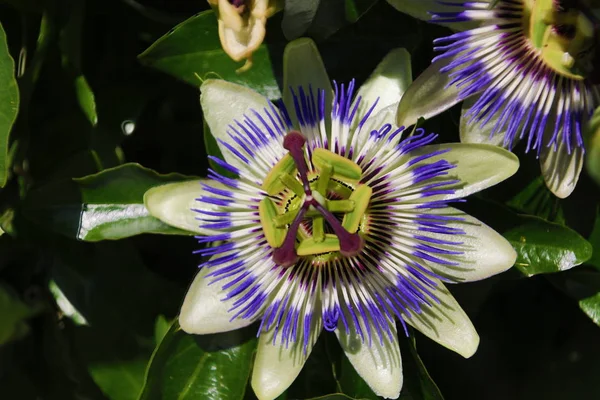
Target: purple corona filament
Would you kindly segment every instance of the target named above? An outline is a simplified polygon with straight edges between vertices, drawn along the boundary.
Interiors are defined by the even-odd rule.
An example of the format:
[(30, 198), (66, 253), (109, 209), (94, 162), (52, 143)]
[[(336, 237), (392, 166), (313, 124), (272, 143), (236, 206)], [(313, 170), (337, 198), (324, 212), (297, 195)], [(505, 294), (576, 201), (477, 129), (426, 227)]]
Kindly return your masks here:
[[(556, 158), (551, 153), (559, 151), (566, 155), (556, 157), (562, 159), (574, 155), (581, 158), (584, 151), (583, 128), (595, 109), (600, 105), (600, 74), (599, 51), (579, 49), (575, 46), (583, 46), (584, 25), (589, 24), (594, 32), (597, 49), (599, 22), (582, 1), (553, 1), (554, 10), (546, 10), (542, 16), (539, 3), (522, 0), (498, 0), (492, 8), (481, 2), (439, 2), (447, 6), (455, 7), (457, 11), (432, 13), (434, 21), (442, 23), (477, 21), (480, 27), (434, 40), (435, 50), (441, 53), (433, 60), (443, 62), (440, 72), (448, 75), (449, 84), (458, 88), (460, 101), (472, 96), (473, 103), (463, 117), (474, 132), (487, 131), (491, 140), (498, 135), (504, 148), (513, 149), (520, 140), (525, 142), (526, 152), (533, 150), (542, 158), (542, 168), (550, 169), (544, 173), (549, 175), (556, 166), (552, 162), (544, 163), (545, 159)], [(569, 43), (561, 57), (545, 52), (551, 48), (546, 41)], [(566, 12), (579, 14), (574, 25), (562, 23)], [(565, 57), (573, 59), (574, 67), (558, 66)], [(566, 172), (559, 169), (555, 173), (560, 175)], [(532, 32), (530, 26), (541, 32)], [(580, 36), (575, 41), (575, 32)], [(552, 30), (544, 34), (543, 29)]]

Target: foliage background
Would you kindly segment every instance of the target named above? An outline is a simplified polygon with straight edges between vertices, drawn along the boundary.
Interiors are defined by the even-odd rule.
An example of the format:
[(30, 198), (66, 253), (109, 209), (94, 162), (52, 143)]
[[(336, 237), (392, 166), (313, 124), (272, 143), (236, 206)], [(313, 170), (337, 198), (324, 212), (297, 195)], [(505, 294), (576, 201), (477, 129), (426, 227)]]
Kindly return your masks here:
[[(214, 16), (205, 1), (193, 0), (0, 0), (0, 21), (6, 36), (0, 43), (0, 167), (7, 181), (0, 194), (0, 287), (0, 397), (4, 399), (254, 399), (247, 384), (254, 350), (256, 326), (229, 334), (191, 337), (171, 325), (200, 260), (191, 253), (198, 246), (192, 237), (157, 234), (177, 233), (143, 212), (142, 197), (145, 190), (161, 183), (205, 174), (208, 153), (215, 149), (209, 133), (204, 131), (198, 96), (199, 77), (215, 74), (254, 87), (275, 98), (281, 82), (282, 53), (286, 42), (281, 30), (281, 13), (268, 20), (266, 43), (256, 52), (254, 69), (238, 76), (235, 64), (220, 50)], [(416, 333), (402, 342), (406, 380), (401, 399), (600, 399), (600, 289), (600, 256), (591, 251), (600, 246), (599, 190), (585, 174), (573, 195), (563, 202), (553, 197), (540, 180), (537, 159), (518, 150), (522, 166), (516, 177), (467, 201), (464, 208), (506, 236), (519, 252), (518, 266), (496, 278), (451, 288), (481, 334), (481, 345), (476, 355), (467, 361)], [(407, 47), (413, 58), (413, 76), (417, 76), (432, 60), (432, 39), (449, 34), (448, 30), (404, 16), (382, 0), (330, 0), (319, 11), (307, 34), (316, 40), (332, 79), (364, 81), (389, 49)], [(324, 334), (300, 376), (282, 398), (376, 399), (344, 358), (334, 338)], [(442, 142), (458, 141), (459, 108), (425, 122), (425, 129), (439, 133)], [(19, 90), (18, 120), (10, 130), (16, 100), (9, 86), (16, 80)], [(189, 18), (193, 18), (154, 45), (166, 32)]]

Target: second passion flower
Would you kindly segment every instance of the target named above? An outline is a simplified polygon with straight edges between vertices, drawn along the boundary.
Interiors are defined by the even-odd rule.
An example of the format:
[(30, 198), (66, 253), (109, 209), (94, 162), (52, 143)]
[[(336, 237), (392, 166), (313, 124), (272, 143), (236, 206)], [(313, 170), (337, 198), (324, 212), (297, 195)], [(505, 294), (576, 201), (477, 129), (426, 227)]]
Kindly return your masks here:
[[(479, 280), (511, 268), (517, 256), (508, 242), (483, 223), (448, 204), (504, 180), (518, 169), (518, 159), (508, 151), (494, 146), (475, 144), (431, 144), (436, 136), (419, 131), (403, 139), (404, 129), (393, 124), (399, 93), (373, 76), (355, 97), (353, 83), (330, 86), (313, 42), (301, 39), (287, 46), (284, 63), (285, 104), (274, 105), (262, 96), (242, 86), (218, 80), (205, 81), (201, 88), (201, 103), (208, 126), (217, 139), (224, 158), (211, 160), (236, 178), (212, 170), (202, 183), (176, 183), (149, 190), (145, 203), (153, 215), (170, 224), (186, 228), (196, 225), (203, 248), (197, 252), (210, 258), (202, 266), (185, 299), (179, 320), (182, 330), (195, 334), (224, 332), (259, 322), (259, 343), (252, 378), (252, 387), (260, 400), (275, 399), (294, 381), (323, 329), (334, 332), (350, 362), (375, 393), (386, 398), (398, 398), (402, 384), (402, 368), (395, 321), (412, 326), (443, 345), (469, 358), (480, 342), (472, 323), (443, 284)], [(380, 90), (381, 100), (371, 95)]]

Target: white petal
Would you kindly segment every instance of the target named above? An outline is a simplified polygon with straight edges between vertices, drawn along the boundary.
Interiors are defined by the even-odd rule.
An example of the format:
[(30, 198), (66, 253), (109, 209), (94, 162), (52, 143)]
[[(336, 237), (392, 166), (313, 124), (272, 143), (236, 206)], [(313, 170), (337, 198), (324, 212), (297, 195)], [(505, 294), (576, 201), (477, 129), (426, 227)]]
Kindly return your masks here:
[[(355, 131), (356, 148), (360, 150), (367, 141), (368, 141), (370, 132), (373, 130), (378, 130), (386, 124), (391, 124), (392, 131), (395, 131), (398, 127), (393, 123), (395, 114), (397, 109), (397, 105), (393, 104), (383, 109), (379, 110), (375, 115), (370, 116), (360, 130), (361, 131)], [(361, 152), (357, 151), (354, 156)]]
[(410, 317), (402, 317), (405, 321), (420, 331), (425, 335), (447, 348), (456, 352), (466, 358), (471, 357), (475, 352), (479, 344), (479, 337), (474, 327), (469, 318), (443, 284), (436, 280), (438, 286), (434, 292), (440, 303), (432, 302), (432, 307), (423, 306), (423, 310), (421, 314), (414, 314)]
[(309, 356), (316, 341), (321, 331), (321, 318), (313, 318), (315, 327), (312, 331), (312, 335), (305, 352), (301, 341), (290, 344), (287, 348), (278, 341), (274, 346), (273, 341), (273, 330), (266, 332), (261, 332), (258, 345), (251, 382), (252, 387), (259, 400), (273, 400), (286, 390), (293, 382), (297, 377)]
[[(471, 116), (466, 116), (467, 113), (475, 103), (479, 99), (480, 95), (476, 95), (471, 97), (464, 101), (461, 111), (460, 124), (460, 141), (463, 143), (474, 143), (491, 144), (506, 147), (504, 144), (504, 131), (497, 133), (490, 137), (490, 135), (496, 124), (501, 113), (497, 113), (493, 116), (491, 118), (489, 122), (482, 126), (481, 123), (474, 120), (470, 122)], [(517, 145), (518, 141), (517, 137), (513, 142), (513, 147)]]
[(349, 332), (345, 331), (343, 324), (339, 324), (336, 333), (341, 346), (349, 360), (357, 372), (376, 394), (385, 398), (395, 399), (399, 397), (403, 382), (402, 366), (400, 350), (397, 337), (397, 332), (394, 322), (390, 321), (390, 329), (392, 333), (392, 339), (386, 335), (383, 344), (380, 343), (379, 338), (374, 337), (370, 347), (367, 342), (362, 342), (360, 336), (353, 330)]
[(439, 60), (433, 63), (415, 79), (406, 91), (400, 102), (397, 113), (397, 125), (407, 127), (415, 124), (420, 117), (427, 119), (440, 113), (448, 109), (459, 102), (459, 91), (454, 84), (446, 87), (451, 80), (448, 76), (449, 72), (441, 73), (440, 70), (454, 59), (448, 57)]
[(540, 156), (540, 164), (543, 176), (547, 186), (558, 198), (565, 198), (569, 196), (575, 188), (577, 183), (583, 166), (584, 154), (583, 148), (579, 147), (573, 148), (570, 155), (566, 146), (561, 139), (560, 143), (555, 150), (554, 146), (549, 148), (545, 146), (542, 148)]
[[(317, 90), (321, 89), (325, 89), (325, 115), (330, 118), (333, 95), (331, 83), (320, 55), (315, 43), (310, 39), (306, 38), (302, 38), (293, 41), (288, 44), (284, 50), (283, 63), (283, 99), (295, 127), (299, 125), (294, 110), (294, 105), (293, 98), (290, 87), (297, 93), (298, 87), (302, 86), (307, 94), (309, 93), (309, 85), (312, 87), (314, 95), (317, 96)], [(330, 127), (329, 122), (325, 126)]]
[(449, 151), (426, 160), (427, 163), (433, 162), (444, 159), (457, 167), (450, 170), (447, 176), (428, 181), (433, 182), (451, 179), (459, 179), (460, 183), (451, 187), (456, 191), (452, 194), (428, 197), (427, 200), (445, 200), (465, 197), (473, 193), (478, 192), (503, 181), (513, 175), (519, 169), (519, 160), (514, 154), (497, 146), (482, 144), (455, 143), (451, 144), (430, 145), (421, 147), (409, 153), (411, 157), (430, 153), (440, 150), (449, 149)]
[(288, 40), (296, 39), (304, 34), (311, 24), (319, 6), (320, 0), (287, 0), (284, 5), (284, 16), (282, 22), (282, 29), (285, 36)]
[[(209, 180), (195, 180), (189, 181), (171, 183), (151, 188), (144, 195), (144, 203), (151, 215), (169, 225), (198, 234), (206, 235), (214, 233), (206, 229), (201, 229), (199, 220), (196, 220), (198, 213), (191, 210), (201, 208), (207, 210), (213, 210), (217, 208), (216, 206), (196, 201), (197, 198), (203, 195), (204, 191), (201, 185), (202, 182), (209, 182)], [(224, 187), (224, 185), (210, 180), (211, 187)]]
[(208, 334), (229, 331), (241, 328), (249, 325), (255, 321), (255, 319), (244, 319), (240, 318), (230, 321), (233, 314), (227, 311), (232, 307), (232, 301), (221, 301), (225, 296), (225, 292), (221, 288), (234, 278), (224, 279), (213, 284), (209, 284), (211, 279), (205, 277), (210, 272), (210, 268), (202, 268), (195, 278), (186, 295), (179, 318), (179, 323), (183, 331), (192, 334)]
[(216, 139), (225, 161), (237, 168), (245, 169), (246, 167), (232, 152), (220, 143), (218, 141), (218, 138), (226, 142), (235, 148), (240, 149), (239, 145), (228, 136), (228, 126), (234, 124), (234, 120), (243, 121), (244, 114), (249, 113), (253, 110), (260, 112), (265, 108), (270, 109), (271, 103), (263, 96), (246, 87), (222, 80), (205, 80), (200, 89), (201, 91), (200, 101), (206, 122), (207, 122), (212, 134)]
[(412, 81), (411, 58), (407, 50), (402, 48), (391, 50), (382, 61), (378, 65), (369, 78), (359, 89), (357, 96), (362, 97), (361, 104), (361, 111), (370, 108), (373, 103), (379, 98), (377, 105), (372, 115), (391, 105), (399, 103), (404, 93)]
[(457, 266), (435, 264), (434, 268), (436, 272), (444, 276), (460, 282), (467, 282), (481, 280), (505, 271), (513, 266), (516, 260), (517, 254), (508, 241), (495, 231), (477, 219), (459, 210), (451, 208), (437, 210), (432, 210), (427, 212), (441, 215), (462, 218), (462, 221), (453, 221), (446, 224), (446, 226), (462, 230), (465, 234), (451, 236), (438, 233), (418, 231), (418, 235), (446, 241), (462, 242), (462, 245), (452, 245), (453, 248), (464, 253), (449, 258), (461, 264)]

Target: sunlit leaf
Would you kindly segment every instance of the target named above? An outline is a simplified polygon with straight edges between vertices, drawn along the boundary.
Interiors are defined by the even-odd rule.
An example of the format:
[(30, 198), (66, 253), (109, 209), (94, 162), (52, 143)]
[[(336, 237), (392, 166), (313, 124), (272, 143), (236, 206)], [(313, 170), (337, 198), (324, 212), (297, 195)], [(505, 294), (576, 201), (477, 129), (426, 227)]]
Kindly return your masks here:
[(220, 334), (195, 336), (184, 333), (175, 322), (155, 351), (147, 371), (144, 387), (139, 400), (175, 399), (238, 400), (243, 399), (250, 373), (256, 342), (254, 331), (240, 330)]
[(550, 222), (537, 217), (517, 214), (502, 206), (490, 201), (470, 199), (464, 210), (486, 223), (506, 238), (517, 252), (517, 260), (514, 266), (527, 276), (543, 273), (548, 273), (564, 271), (581, 264), (590, 259), (592, 255), (592, 245), (575, 231), (565, 226)]
[(143, 203), (143, 194), (152, 187), (171, 182), (185, 181), (193, 178), (177, 174), (160, 175), (137, 164), (127, 164), (81, 178), (69, 179), (51, 183), (31, 192), (25, 201), (24, 214), (34, 222), (54, 231), (72, 238), (89, 241), (112, 239), (118, 239), (143, 233), (182, 234), (188, 233), (166, 225), (150, 215)]

